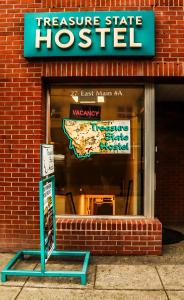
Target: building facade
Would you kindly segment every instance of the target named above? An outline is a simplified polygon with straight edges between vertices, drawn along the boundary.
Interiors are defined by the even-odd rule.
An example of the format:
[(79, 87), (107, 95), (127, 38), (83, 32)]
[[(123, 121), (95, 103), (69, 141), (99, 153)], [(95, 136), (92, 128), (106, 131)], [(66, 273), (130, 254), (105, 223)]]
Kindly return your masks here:
[[(43, 0), (4, 0), (0, 5), (0, 51), (0, 116), (1, 120), (0, 129), (0, 172), (1, 176), (0, 213), (1, 251), (14, 251), (18, 249), (39, 248), (39, 196), (40, 164), (40, 144), (48, 143), (54, 145), (55, 152), (57, 247), (61, 249), (86, 249), (97, 255), (133, 255), (153, 254), (160, 255), (162, 251), (162, 224), (175, 223), (182, 223), (184, 210), (183, 199), (183, 170), (184, 166), (183, 149), (184, 145), (182, 112), (184, 95), (183, 81), (184, 67), (184, 0), (124, 0), (67, 0)], [(151, 28), (155, 27), (155, 33), (147, 37), (148, 48), (155, 41), (155, 54), (136, 54), (137, 49), (143, 47), (144, 38), (137, 39), (135, 26), (131, 31), (130, 16), (138, 17), (135, 22), (139, 32), (151, 24)], [(99, 33), (100, 26), (94, 16), (105, 17), (121, 16), (119, 27), (128, 29), (126, 33), (116, 33), (110, 41), (110, 25), (105, 33)], [(29, 17), (32, 13), (35, 16), (39, 31), (43, 26), (49, 31), (43, 32), (37, 31), (36, 50), (38, 55), (30, 54), (33, 27)], [(89, 30), (82, 33), (82, 54), (76, 55), (73, 43), (75, 26)], [(93, 53), (85, 56), (86, 48), (92, 49), (96, 47), (97, 43), (101, 43), (101, 53), (97, 56)], [(141, 23), (144, 18), (144, 11), (153, 13), (155, 21), (149, 18), (145, 21), (147, 25)], [(73, 24), (77, 17), (87, 17), (86, 24)], [(53, 29), (69, 30), (56, 35), (55, 40), (50, 35)], [(122, 55), (118, 53), (120, 46), (132, 50)], [(54, 47), (62, 51), (62, 55), (50, 54)], [(115, 52), (104, 54), (114, 44)], [(71, 16), (71, 30), (65, 22)], [(99, 138), (100, 149), (93, 148)], [(96, 37), (92, 31), (93, 27), (98, 28)], [(125, 39), (129, 31), (130, 35), (127, 44)], [(47, 54), (39, 55), (47, 47)], [(86, 142), (86, 132), (88, 132), (88, 142)], [(49, 45), (55, 41), (56, 46)], [(70, 48), (74, 51), (69, 55)], [(81, 148), (84, 143), (85, 150)]]

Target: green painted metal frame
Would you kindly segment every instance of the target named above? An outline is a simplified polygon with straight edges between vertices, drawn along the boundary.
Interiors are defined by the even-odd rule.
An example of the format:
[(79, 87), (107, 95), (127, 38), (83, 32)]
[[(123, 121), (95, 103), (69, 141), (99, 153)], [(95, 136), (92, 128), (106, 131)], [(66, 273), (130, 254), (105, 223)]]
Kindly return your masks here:
[(54, 250), (51, 255), (52, 256), (70, 256), (74, 257), (78, 256), (80, 257), (84, 256), (83, 266), (81, 271), (53, 271), (51, 270), (47, 271), (46, 269), (42, 270), (30, 270), (25, 270), (11, 269), (15, 264), (18, 260), (24, 259), (24, 255), (37, 255), (41, 256), (41, 254), (39, 250), (23, 250), (16, 253), (16, 254), (8, 263), (2, 271), (1, 274), (1, 279), (2, 283), (7, 281), (7, 276), (27, 276), (42, 277), (40, 276), (47, 277), (78, 277), (81, 279), (81, 283), (82, 285), (86, 285), (87, 279), (87, 270), (90, 256), (90, 252), (88, 251), (60, 251)]
[[(55, 179), (54, 175), (44, 179), (39, 182), (40, 198), (40, 250), (21, 250), (12, 258), (1, 272), (1, 282), (7, 282), (7, 276), (29, 276), (40, 277), (40, 276), (47, 277), (80, 277), (82, 285), (86, 285), (87, 277), (87, 270), (89, 262), (90, 255), (90, 251), (69, 251), (61, 250), (63, 251), (56, 250), (56, 233), (55, 210)], [(44, 226), (44, 203), (43, 190), (45, 182), (52, 182), (52, 190), (53, 212), (53, 218), (54, 238), (53, 236), (54, 242), (54, 249), (51, 254), (51, 256), (61, 256), (84, 257), (82, 269), (81, 271), (58, 271), (46, 270), (46, 264), (45, 260), (46, 254), (45, 249)], [(24, 259), (24, 255), (36, 255), (40, 256), (40, 270), (25, 270), (11, 269), (15, 264), (19, 260)]]

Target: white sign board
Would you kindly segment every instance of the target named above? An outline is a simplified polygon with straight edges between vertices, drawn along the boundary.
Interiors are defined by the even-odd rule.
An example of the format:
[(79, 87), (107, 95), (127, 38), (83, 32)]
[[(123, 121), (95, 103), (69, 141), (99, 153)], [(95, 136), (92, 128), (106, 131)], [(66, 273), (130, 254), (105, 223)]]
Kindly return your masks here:
[(53, 145), (42, 144), (41, 147), (41, 177), (44, 177), (49, 175), (53, 173), (54, 173), (54, 149)]

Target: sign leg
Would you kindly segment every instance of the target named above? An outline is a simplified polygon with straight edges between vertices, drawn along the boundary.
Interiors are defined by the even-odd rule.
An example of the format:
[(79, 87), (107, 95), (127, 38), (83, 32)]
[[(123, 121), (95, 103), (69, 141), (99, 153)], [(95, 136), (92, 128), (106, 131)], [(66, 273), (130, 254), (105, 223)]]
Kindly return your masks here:
[(3, 283), (7, 281), (7, 277), (3, 272), (2, 270), (1, 275), (1, 280)]
[(86, 285), (86, 275), (81, 275), (81, 283), (82, 285)]

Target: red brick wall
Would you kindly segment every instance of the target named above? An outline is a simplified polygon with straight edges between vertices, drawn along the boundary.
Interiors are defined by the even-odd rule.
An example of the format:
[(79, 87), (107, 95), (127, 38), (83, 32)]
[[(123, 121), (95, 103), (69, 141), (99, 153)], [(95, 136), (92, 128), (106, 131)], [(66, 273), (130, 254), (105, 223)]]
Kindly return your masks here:
[[(0, 249), (13, 249), (34, 247), (39, 246), (39, 227), (38, 194), (39, 168), (39, 144), (45, 141), (45, 101), (43, 91), (42, 79), (51, 77), (62, 78), (81, 76), (95, 77), (112, 76), (122, 78), (130, 77), (155, 76), (184, 76), (184, 36), (183, 1), (178, 0), (168, 1), (160, 0), (156, 1), (148, 0), (69, 0), (49, 0), (45, 1), (37, 0), (5, 0), (0, 2), (0, 132), (0, 234)], [(56, 11), (109, 10), (139, 10), (151, 9), (155, 10), (156, 20), (156, 57), (151, 59), (120, 59), (114, 58), (112, 61), (108, 59), (97, 60), (93, 59), (72, 60), (68, 59), (50, 60), (23, 59), (23, 14), (27, 12)]]
[(78, 219), (78, 220), (70, 218), (71, 219), (59, 219), (57, 223), (57, 245), (58, 249), (83, 250), (89, 250), (94, 255), (144, 255), (148, 254), (155, 255), (160, 255), (162, 251), (162, 227), (160, 222), (156, 219), (126, 219), (122, 220)]

